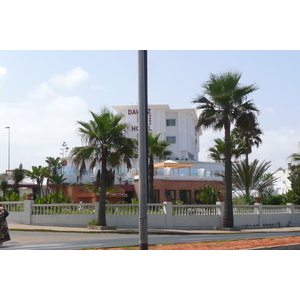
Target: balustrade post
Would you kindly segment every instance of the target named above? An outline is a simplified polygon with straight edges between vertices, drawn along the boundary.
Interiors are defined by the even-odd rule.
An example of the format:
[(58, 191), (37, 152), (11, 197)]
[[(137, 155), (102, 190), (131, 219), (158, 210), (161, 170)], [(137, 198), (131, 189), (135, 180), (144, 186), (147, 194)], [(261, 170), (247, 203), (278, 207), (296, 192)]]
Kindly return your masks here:
[(166, 216), (166, 225), (168, 229), (172, 229), (173, 227), (173, 209), (172, 205), (173, 206), (172, 202), (163, 202), (164, 206), (164, 212)]
[(221, 222), (223, 217), (224, 211), (224, 202), (218, 201), (217, 200), (216, 205), (218, 209), (217, 210), (217, 214), (220, 216), (219, 221), (219, 225), (217, 226), (221, 226)]
[(23, 219), (24, 224), (29, 225), (31, 225), (32, 206), (34, 204), (34, 200), (25, 200), (24, 203), (24, 221)]
[(95, 214), (96, 218), (98, 218), (99, 204), (99, 202), (94, 202), (95, 208)]
[(294, 224), (295, 222), (295, 215), (294, 211), (295, 213), (294, 203), (288, 203), (286, 204), (291, 216), (291, 218), (290, 222)]
[(259, 227), (263, 227), (262, 211), (262, 203), (254, 203), (255, 207), (257, 208), (258, 222)]

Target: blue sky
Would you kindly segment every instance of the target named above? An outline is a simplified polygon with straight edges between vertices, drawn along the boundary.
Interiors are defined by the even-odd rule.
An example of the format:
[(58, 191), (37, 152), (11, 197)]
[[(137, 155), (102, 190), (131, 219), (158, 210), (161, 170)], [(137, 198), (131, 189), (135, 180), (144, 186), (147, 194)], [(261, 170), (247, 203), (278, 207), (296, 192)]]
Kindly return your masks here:
[[(298, 34), (299, 23), (297, 1), (287, 0), (283, 6), (281, 2), (253, 0), (250, 5), (234, 0), (225, 1), (215, 0), (199, 5), (199, 1), (189, 0), (182, 3), (166, 0), (143, 2), (117, 0), (102, 2), (92, 0), (80, 1), (60, 0), (44, 1), (40, 3), (31, 0), (25, 1), (16, 0), (3, 3), (0, 21), (1, 34), (0, 45), (0, 146), (0, 173), (7, 169), (8, 126), (11, 126), (11, 168), (16, 168), (21, 162), (26, 169), (34, 165), (44, 165), (46, 156), (59, 156), (61, 144), (65, 141), (70, 148), (80, 145), (80, 138), (75, 134), (77, 120), (90, 120), (89, 110), (97, 111), (103, 106), (136, 104), (138, 100), (137, 49), (148, 49), (148, 76), (149, 104), (168, 104), (172, 108), (191, 108), (193, 98), (202, 92), (200, 85), (209, 78), (209, 73), (218, 73), (230, 70), (237, 70), (243, 73), (241, 83), (246, 84), (256, 83), (260, 89), (251, 95), (260, 112), (259, 121), (264, 132), (263, 143), (258, 149), (254, 149), (250, 159), (271, 160), (273, 169), (287, 166), (289, 154), (297, 151), (300, 131), (298, 93), (300, 60)], [(207, 148), (213, 145), (212, 139), (221, 135), (205, 130), (200, 141), (200, 160), (207, 161)]]
[[(45, 165), (44, 161), (47, 156), (59, 156), (61, 145), (64, 140), (70, 148), (80, 145), (80, 140), (76, 133), (76, 120), (89, 120), (89, 110), (96, 111), (105, 106), (137, 104), (138, 99), (137, 50), (47, 51), (14, 51), (6, 50), (0, 52), (0, 154), (2, 158), (0, 164), (1, 173), (8, 167), (7, 156), (8, 132), (4, 127), (11, 126), (11, 168), (16, 168), (21, 162), (26, 169), (34, 165)], [(149, 50), (148, 55), (148, 74), (149, 104), (167, 104), (172, 108), (189, 108), (194, 107), (191, 101), (202, 92), (201, 84), (208, 79), (210, 73), (218, 73), (230, 70), (237, 70), (243, 73), (241, 84), (255, 84), (260, 88), (250, 96), (260, 110), (259, 121), (264, 132), (263, 143), (258, 149), (254, 148), (250, 159), (268, 160), (272, 161), (272, 169), (286, 166), (288, 162), (287, 157), (292, 153), (298, 151), (298, 146), (300, 127), (299, 115), (300, 109), (298, 88), (300, 75), (300, 51), (241, 51), (163, 50)], [(200, 140), (201, 149), (200, 160), (207, 160), (207, 148), (213, 145), (212, 140), (221, 134), (206, 130)]]

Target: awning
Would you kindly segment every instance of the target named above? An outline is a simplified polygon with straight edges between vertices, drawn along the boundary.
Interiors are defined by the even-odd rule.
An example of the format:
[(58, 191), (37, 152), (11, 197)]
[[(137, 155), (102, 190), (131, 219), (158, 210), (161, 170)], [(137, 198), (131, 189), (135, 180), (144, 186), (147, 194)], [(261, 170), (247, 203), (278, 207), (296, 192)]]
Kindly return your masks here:
[(154, 163), (154, 168), (172, 168), (176, 169), (185, 168), (189, 168), (194, 166), (194, 164), (192, 163), (177, 162), (172, 160), (168, 160), (163, 162), (155, 164)]

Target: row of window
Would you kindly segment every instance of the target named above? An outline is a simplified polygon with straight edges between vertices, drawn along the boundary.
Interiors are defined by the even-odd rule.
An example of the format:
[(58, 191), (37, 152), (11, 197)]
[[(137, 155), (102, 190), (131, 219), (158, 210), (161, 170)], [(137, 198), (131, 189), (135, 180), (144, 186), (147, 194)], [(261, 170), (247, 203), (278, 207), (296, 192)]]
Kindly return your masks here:
[[(166, 119), (166, 126), (176, 126), (176, 119)], [(166, 139), (166, 141), (173, 144), (176, 143), (176, 136), (167, 136)]]

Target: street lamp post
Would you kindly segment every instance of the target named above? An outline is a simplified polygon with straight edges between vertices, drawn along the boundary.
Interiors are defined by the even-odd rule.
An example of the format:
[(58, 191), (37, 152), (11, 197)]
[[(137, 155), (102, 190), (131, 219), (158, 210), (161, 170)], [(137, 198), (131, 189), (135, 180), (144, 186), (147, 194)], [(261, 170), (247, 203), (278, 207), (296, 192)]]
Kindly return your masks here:
[(10, 171), (10, 127), (5, 127), (5, 129), (8, 129), (8, 171)]
[(148, 105), (147, 92), (147, 50), (138, 50), (138, 63), (139, 85), (139, 134), (138, 138), (139, 152), (139, 222), (140, 250), (148, 250), (148, 224), (147, 217), (148, 183), (148, 132), (147, 109)]

